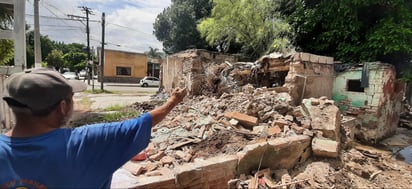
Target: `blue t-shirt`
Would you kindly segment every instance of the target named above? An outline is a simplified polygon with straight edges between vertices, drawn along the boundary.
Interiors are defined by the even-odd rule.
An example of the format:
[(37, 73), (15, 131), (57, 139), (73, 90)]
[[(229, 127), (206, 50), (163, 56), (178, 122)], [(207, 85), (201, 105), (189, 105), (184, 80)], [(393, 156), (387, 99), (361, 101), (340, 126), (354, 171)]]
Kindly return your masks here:
[(135, 155), (147, 147), (150, 140), (152, 121), (150, 113), (145, 113), (141, 117), (120, 122), (98, 124), (80, 127), (74, 129), (66, 128), (60, 128), (39, 136), (27, 138), (11, 138), (0, 134), (0, 188), (15, 188), (21, 186), (29, 188), (109, 188), (113, 172), (123, 165)]

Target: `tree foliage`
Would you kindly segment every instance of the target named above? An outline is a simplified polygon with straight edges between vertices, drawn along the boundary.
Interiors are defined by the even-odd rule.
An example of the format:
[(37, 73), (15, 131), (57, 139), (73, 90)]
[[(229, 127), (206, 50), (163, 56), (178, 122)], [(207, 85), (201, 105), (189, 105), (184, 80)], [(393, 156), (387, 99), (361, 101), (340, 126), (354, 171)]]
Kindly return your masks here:
[(410, 55), (412, 52), (412, 1), (408, 0), (342, 0), (338, 1), (320, 0), (297, 0), (295, 5), (288, 12), (284, 12), (290, 23), (292, 24), (296, 34), (296, 45), (304, 51), (332, 56), (336, 59), (348, 62), (375, 61), (378, 60), (396, 64), (410, 59)]
[[(47, 36), (40, 36), (41, 45), (42, 53), (42, 60), (45, 61), (46, 59), (53, 50), (58, 50), (62, 52), (62, 56), (65, 62), (62, 66), (66, 67), (73, 71), (79, 71), (85, 68), (87, 58), (87, 54), (84, 50), (86, 45), (76, 43), (66, 44), (62, 42), (53, 41)], [(31, 31), (26, 34), (26, 47), (27, 67), (31, 67), (34, 66), (34, 33), (35, 32)]]
[(181, 0), (172, 0), (172, 4), (168, 7), (163, 10), (157, 17), (154, 24), (154, 32), (153, 32), (157, 39), (163, 43), (164, 52), (169, 53), (174, 53), (179, 51), (188, 49), (192, 48), (196, 48), (211, 49), (200, 35), (196, 28), (198, 21), (203, 18), (209, 16), (212, 8), (212, 3), (208, 0), (193, 0), (189, 1)]
[(2, 6), (0, 8), (0, 29), (3, 30), (10, 29), (12, 24), (13, 18), (13, 6), (11, 5), (6, 4), (2, 4)]
[(14, 44), (13, 40), (0, 39), (0, 65), (5, 65), (7, 64), (13, 59), (14, 55)]
[(238, 43), (242, 46), (242, 52), (251, 57), (252, 59), (262, 55), (262, 54), (274, 51), (283, 51), (290, 47), (291, 39), (291, 29), (288, 23), (281, 19), (280, 14), (275, 10), (279, 5), (276, 0), (233, 0), (229, 1), (225, 0), (214, 0), (214, 6), (211, 17), (204, 20), (197, 26), (202, 35), (206, 37), (206, 39), (210, 45), (217, 45), (222, 50), (227, 51), (233, 42)]
[[(14, 55), (14, 44), (12, 40), (0, 39), (0, 65), (4, 65), (6, 64), (12, 60)], [(0, 30), (5, 30), (10, 29), (13, 19), (12, 17), (13, 13), (13, 7), (5, 4), (0, 7)]]
[(162, 58), (163, 54), (164, 53), (160, 52), (158, 48), (149, 47), (149, 51), (145, 52), (146, 55), (151, 58)]
[(63, 58), (63, 52), (59, 50), (52, 50), (52, 52), (48, 54), (48, 56), (46, 58), (47, 65), (50, 66), (54, 67), (56, 70), (60, 70), (64, 65), (65, 62)]

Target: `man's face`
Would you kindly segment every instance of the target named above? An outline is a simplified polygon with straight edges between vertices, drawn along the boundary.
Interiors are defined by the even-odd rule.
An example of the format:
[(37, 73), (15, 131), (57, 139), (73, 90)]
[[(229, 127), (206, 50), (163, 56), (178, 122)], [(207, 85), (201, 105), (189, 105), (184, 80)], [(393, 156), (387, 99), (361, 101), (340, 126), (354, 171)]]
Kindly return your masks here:
[(63, 117), (61, 125), (65, 125), (70, 119), (73, 113), (74, 106), (73, 99), (73, 95), (72, 95), (65, 100), (65, 101), (67, 105), (66, 105), (64, 117)]

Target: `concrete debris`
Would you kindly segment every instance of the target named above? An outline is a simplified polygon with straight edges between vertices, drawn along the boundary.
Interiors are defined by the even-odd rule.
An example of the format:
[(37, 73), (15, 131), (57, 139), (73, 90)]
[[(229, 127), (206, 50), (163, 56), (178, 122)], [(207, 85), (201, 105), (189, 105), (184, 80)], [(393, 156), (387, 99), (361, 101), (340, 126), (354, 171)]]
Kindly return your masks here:
[[(327, 103), (327, 100), (323, 100), (312, 98), (308, 99), (303, 99), (302, 106), (306, 113), (310, 116), (311, 120), (311, 125), (312, 129), (322, 131), (325, 137), (335, 141), (340, 142), (340, 136), (341, 116), (340, 111), (337, 106), (332, 105), (334, 104)], [(313, 105), (313, 101), (315, 101), (317, 105)]]
[[(161, 168), (171, 169), (192, 162), (197, 159), (205, 159), (223, 154), (228, 155), (238, 155), (239, 161), (237, 169), (239, 173), (248, 174), (259, 165), (272, 169), (286, 168), (290, 169), (298, 163), (302, 163), (311, 156), (312, 149), (314, 155), (330, 157), (337, 157), (339, 150), (340, 123), (339, 110), (334, 106), (333, 102), (324, 97), (317, 99), (312, 98), (303, 100), (302, 106), (294, 106), (288, 93), (283, 92), (279, 93), (267, 88), (255, 88), (251, 85), (245, 85), (239, 93), (223, 93), (220, 97), (214, 96), (191, 96), (176, 107), (163, 121), (153, 128), (152, 139), (147, 151), (148, 159), (140, 163), (149, 162), (139, 174), (154, 175), (150, 173)], [(159, 105), (156, 100), (152, 105), (148, 103), (136, 103), (133, 107), (147, 111), (145, 107), (155, 107)], [(285, 177), (283, 182), (274, 182), (271, 186), (290, 186), (286, 184), (297, 181)], [(256, 183), (270, 183), (269, 179), (257, 178)], [(276, 155), (276, 161), (269, 160)]]
[(317, 156), (327, 157), (331, 157), (335, 158), (338, 157), (339, 153), (339, 146), (338, 142), (329, 139), (314, 137), (312, 141), (312, 146), (313, 154)]

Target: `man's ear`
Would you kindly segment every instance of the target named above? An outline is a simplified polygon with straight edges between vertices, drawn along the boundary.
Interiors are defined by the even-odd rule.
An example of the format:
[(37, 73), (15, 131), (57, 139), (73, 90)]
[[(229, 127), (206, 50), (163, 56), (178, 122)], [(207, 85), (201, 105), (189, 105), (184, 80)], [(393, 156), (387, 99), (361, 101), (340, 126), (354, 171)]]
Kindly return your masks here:
[(68, 106), (67, 108), (68, 105), (66, 101), (64, 100), (62, 100), (59, 105), (58, 110), (61, 115), (65, 116), (67, 114), (67, 110)]

